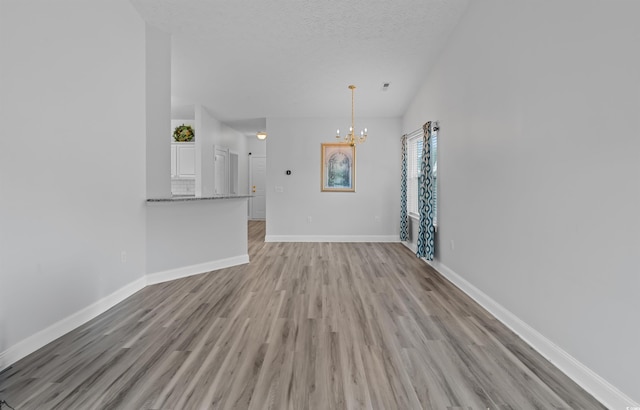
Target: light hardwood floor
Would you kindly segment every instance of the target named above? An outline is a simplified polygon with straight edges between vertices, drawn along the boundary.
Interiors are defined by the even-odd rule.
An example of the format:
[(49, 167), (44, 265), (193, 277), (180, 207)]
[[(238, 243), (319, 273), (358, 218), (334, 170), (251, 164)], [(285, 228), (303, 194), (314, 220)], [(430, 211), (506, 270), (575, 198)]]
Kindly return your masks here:
[(470, 299), (400, 244), (362, 243), (264, 243), (264, 222), (249, 222), (251, 263), (148, 287), (98, 317), (14, 364), (0, 378), (0, 397), (17, 409), (198, 409), (202, 408), (301, 409), (373, 408), (378, 409), (598, 409), (605, 408)]

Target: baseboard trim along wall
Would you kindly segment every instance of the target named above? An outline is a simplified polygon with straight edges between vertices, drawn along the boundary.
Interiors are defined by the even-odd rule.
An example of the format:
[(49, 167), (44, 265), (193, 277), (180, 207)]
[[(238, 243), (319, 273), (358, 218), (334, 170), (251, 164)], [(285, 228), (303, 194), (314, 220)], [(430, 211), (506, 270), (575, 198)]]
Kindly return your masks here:
[(102, 298), (94, 303), (11, 346), (6, 350), (0, 353), (0, 371), (51, 342), (103, 313), (145, 287), (151, 285), (216, 270), (248, 263), (250, 257), (246, 254), (237, 256), (169, 270), (145, 275), (131, 283)]
[(398, 235), (265, 235), (265, 242), (382, 242), (387, 243), (396, 242), (400, 242)]
[[(528, 344), (604, 405), (611, 409), (622, 409), (640, 406), (614, 386), (537, 331), (458, 274), (439, 261), (429, 261), (422, 259), (436, 270), (444, 277), (488, 311), (520, 337)], [(403, 242), (408, 248), (414, 250), (412, 244)]]
[(233, 257), (187, 266), (149, 274), (145, 275), (147, 280), (146, 284), (150, 285), (178, 279), (194, 275), (216, 270), (249, 263), (249, 258), (248, 254), (244, 254)]
[(103, 313), (130, 296), (142, 289), (146, 286), (146, 279), (143, 275), (142, 277), (133, 282), (128, 284), (75, 313), (30, 336), (9, 348), (0, 354), (0, 370), (19, 360), (85, 323)]

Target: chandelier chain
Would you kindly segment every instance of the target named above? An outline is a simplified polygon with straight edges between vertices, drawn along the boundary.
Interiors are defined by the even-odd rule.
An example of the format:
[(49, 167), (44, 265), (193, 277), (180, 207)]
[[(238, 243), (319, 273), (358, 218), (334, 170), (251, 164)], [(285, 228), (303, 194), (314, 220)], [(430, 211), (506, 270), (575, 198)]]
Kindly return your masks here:
[[(348, 133), (344, 138), (344, 142), (348, 144), (353, 146), (358, 143), (362, 143), (366, 141), (367, 135), (367, 129), (365, 128), (361, 131), (359, 136), (356, 137), (355, 130), (355, 91), (356, 85), (349, 85), (348, 87), (351, 91), (352, 96), (351, 113), (351, 126)], [(336, 133), (336, 138), (341, 139), (339, 128)]]
[(352, 136), (355, 131), (354, 114), (354, 94), (355, 86), (352, 85), (351, 87), (350, 85), (352, 97), (352, 108), (351, 117), (352, 121), (351, 132)]

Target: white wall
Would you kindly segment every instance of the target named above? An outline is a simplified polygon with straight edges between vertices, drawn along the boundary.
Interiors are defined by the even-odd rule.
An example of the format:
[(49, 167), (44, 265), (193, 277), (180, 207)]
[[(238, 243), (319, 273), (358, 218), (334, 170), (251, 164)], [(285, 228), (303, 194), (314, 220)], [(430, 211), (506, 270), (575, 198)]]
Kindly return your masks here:
[(213, 148), (216, 140), (216, 136), (220, 134), (221, 124), (218, 120), (211, 116), (205, 108), (199, 104), (195, 104), (195, 126), (196, 136), (195, 140), (196, 154), (196, 159), (195, 163), (196, 167), (196, 196), (212, 196), (214, 193), (214, 159)]
[(214, 146), (217, 146), (229, 149), (239, 154), (239, 194), (246, 195), (248, 191), (248, 166), (246, 142), (246, 138), (240, 133), (222, 123), (212, 116), (205, 107), (195, 104), (195, 122), (196, 136), (195, 140), (196, 150), (196, 196), (210, 196), (214, 194)]
[(171, 170), (170, 144), (166, 143), (165, 134), (170, 125), (171, 107), (171, 36), (147, 24), (145, 28), (145, 52), (146, 74), (145, 78), (146, 92), (146, 182), (148, 198), (165, 198), (171, 195), (170, 168)]
[[(369, 130), (369, 137), (366, 143), (356, 147), (356, 193), (320, 192), (321, 142), (335, 142), (334, 130), (342, 124), (348, 124), (351, 120), (334, 118), (308, 119), (294, 119), (268, 118), (267, 123), (267, 149), (269, 153), (267, 164), (267, 240), (309, 240), (316, 239), (339, 240), (398, 240), (399, 231), (400, 119), (358, 119), (359, 123), (366, 124)], [(275, 186), (283, 187), (283, 193), (275, 193)], [(292, 170), (291, 176), (284, 175), (286, 170)], [(310, 215), (312, 223), (306, 222)]]
[[(403, 119), (404, 132), (415, 129), (427, 120), (439, 120), (439, 207), (438, 260), (623, 392), (640, 402), (640, 366), (638, 313), (640, 309), (640, 212), (640, 138), (640, 24), (640, 3), (629, 1), (528, 1), (489, 0), (473, 3)], [(454, 239), (455, 252), (448, 246)]]
[[(145, 271), (145, 25), (127, 0), (111, 0), (51, 2), (47, 0), (5, 1), (0, 4), (0, 56), (1, 60), (0, 123), (7, 132), (0, 140), (0, 174), (2, 189), (0, 200), (0, 252), (1, 290), (0, 352), (141, 277)], [(121, 262), (121, 251), (127, 251), (126, 263)]]
[(254, 135), (252, 136), (246, 136), (247, 153), (251, 152), (254, 156), (267, 156), (266, 148), (266, 144), (267, 144), (266, 140), (260, 140)]
[(216, 138), (216, 144), (228, 148), (232, 151), (238, 153), (238, 194), (243, 195), (247, 195), (249, 191), (248, 188), (249, 183), (248, 180), (248, 169), (249, 165), (248, 160), (248, 150), (246, 137), (241, 133), (223, 124), (222, 123), (220, 138)]

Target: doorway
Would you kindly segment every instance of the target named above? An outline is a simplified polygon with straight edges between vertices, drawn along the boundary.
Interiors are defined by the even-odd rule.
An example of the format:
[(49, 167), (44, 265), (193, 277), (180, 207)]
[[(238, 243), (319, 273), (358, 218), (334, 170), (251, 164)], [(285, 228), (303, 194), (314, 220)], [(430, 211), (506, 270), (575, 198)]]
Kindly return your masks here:
[(255, 220), (264, 220), (266, 216), (266, 156), (251, 156), (249, 161), (250, 169), (250, 176), (249, 180), (251, 197), (249, 201), (250, 213), (250, 219)]

